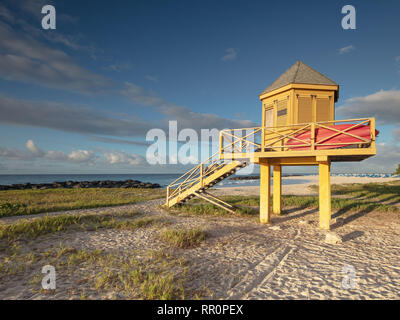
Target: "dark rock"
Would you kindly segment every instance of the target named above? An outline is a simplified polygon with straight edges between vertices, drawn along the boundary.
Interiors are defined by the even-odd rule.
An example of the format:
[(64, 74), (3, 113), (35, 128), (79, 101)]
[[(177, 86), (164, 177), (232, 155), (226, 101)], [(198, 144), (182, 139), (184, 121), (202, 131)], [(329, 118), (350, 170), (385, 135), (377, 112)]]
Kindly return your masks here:
[(143, 182), (136, 180), (129, 179), (124, 181), (113, 181), (109, 180), (103, 181), (69, 181), (71, 180), (65, 182), (55, 181), (51, 183), (45, 183), (33, 184), (29, 183), (6, 185), (0, 185), (0, 190), (20, 190), (31, 189), (35, 190), (40, 189), (40, 190), (60, 188), (158, 188), (162, 187), (158, 184), (153, 184), (149, 182)]

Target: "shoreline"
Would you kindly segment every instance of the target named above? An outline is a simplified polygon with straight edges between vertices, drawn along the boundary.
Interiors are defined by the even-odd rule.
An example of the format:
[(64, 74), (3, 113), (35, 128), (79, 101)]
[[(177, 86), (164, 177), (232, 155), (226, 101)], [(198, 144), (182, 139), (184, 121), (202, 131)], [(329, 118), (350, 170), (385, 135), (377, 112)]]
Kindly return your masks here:
[[(124, 180), (109, 180), (79, 181), (68, 180), (64, 181), (56, 181), (48, 183), (19, 183), (4, 185), (0, 185), (0, 191), (5, 190), (37, 190), (67, 188), (157, 188), (166, 189), (167, 185), (154, 182), (145, 182), (137, 180), (128, 179)], [(224, 180), (225, 184), (218, 185), (214, 188), (221, 195), (226, 193), (233, 192), (238, 195), (249, 195), (258, 194), (259, 190), (259, 179), (255, 178), (256, 176), (238, 176)], [(318, 185), (318, 174), (310, 175), (295, 174), (291, 175), (284, 175), (282, 178), (282, 194), (297, 194), (301, 195), (314, 194), (307, 188), (311, 185)], [(343, 174), (331, 174), (331, 184), (371, 183), (383, 183), (393, 181), (400, 181), (400, 177), (395, 175), (389, 177), (375, 176), (347, 176)], [(227, 186), (226, 182), (233, 181), (232, 185)], [(246, 185), (248, 181), (257, 185)], [(292, 183), (284, 183), (288, 181)]]
[[(289, 195), (317, 195), (319, 192), (314, 192), (310, 190), (309, 186), (314, 185), (318, 185), (318, 175), (312, 175), (308, 176), (301, 176), (302, 180), (306, 180), (306, 182), (294, 184), (286, 184), (282, 183), (282, 194)], [(335, 176), (331, 176), (331, 185), (336, 184), (370, 183), (382, 183), (394, 181), (400, 181), (400, 179), (396, 177), (380, 178), (382, 177), (357, 177)], [(259, 186), (242, 186), (224, 187), (220, 187), (216, 186), (215, 189), (217, 194), (221, 196), (226, 195), (259, 195)], [(291, 180), (299, 180), (299, 176), (287, 176), (282, 179)]]

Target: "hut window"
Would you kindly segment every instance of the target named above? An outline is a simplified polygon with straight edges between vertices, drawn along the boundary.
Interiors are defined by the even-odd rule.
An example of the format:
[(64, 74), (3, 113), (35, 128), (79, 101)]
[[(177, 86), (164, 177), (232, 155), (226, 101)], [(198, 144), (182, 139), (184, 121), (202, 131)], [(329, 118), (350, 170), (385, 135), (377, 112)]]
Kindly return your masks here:
[(287, 125), (287, 113), (288, 99), (282, 99), (284, 100), (280, 100), (277, 105), (277, 125), (280, 126)]
[(287, 115), (287, 108), (284, 109), (280, 110), (279, 110), (277, 114), (278, 117), (282, 116)]
[(274, 125), (274, 112), (273, 108), (270, 108), (265, 110), (265, 127), (273, 127)]

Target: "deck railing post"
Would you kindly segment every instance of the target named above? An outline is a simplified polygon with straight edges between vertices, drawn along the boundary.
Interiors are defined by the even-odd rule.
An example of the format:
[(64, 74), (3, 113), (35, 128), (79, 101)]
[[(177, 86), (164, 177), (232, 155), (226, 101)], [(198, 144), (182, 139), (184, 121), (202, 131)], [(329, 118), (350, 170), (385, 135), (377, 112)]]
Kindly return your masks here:
[(221, 160), (223, 153), (223, 133), (222, 129), (219, 133), (219, 157)]
[(166, 205), (169, 206), (169, 200), (170, 190), (170, 186), (167, 186), (167, 190), (166, 201)]
[(200, 165), (200, 178), (201, 186), (204, 187), (203, 172), (204, 174), (204, 165), (202, 162)]
[(264, 125), (262, 128), (261, 137), (261, 151), (264, 152), (265, 150), (265, 131), (264, 127), (265, 129)]
[(315, 149), (315, 124), (313, 121), (311, 124), (311, 151), (314, 151)]
[(371, 147), (375, 149), (375, 118), (371, 118), (370, 121), (371, 140)]

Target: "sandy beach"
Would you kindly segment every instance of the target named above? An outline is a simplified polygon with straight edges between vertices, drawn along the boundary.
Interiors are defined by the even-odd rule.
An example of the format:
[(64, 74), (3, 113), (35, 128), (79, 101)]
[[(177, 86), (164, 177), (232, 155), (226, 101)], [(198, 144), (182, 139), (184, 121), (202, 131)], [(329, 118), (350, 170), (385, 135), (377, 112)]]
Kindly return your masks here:
[[(158, 225), (136, 230), (103, 230), (59, 233), (39, 237), (33, 242), (25, 245), (34, 250), (47, 250), (58, 243), (78, 249), (94, 250), (99, 249), (125, 256), (141, 257), (151, 250), (167, 250), (171, 256), (183, 258), (189, 261), (186, 279), (186, 298), (193, 298), (195, 294), (204, 299), (400, 299), (400, 243), (400, 216), (398, 212), (387, 213), (375, 212), (354, 212), (345, 214), (333, 212), (332, 230), (343, 239), (342, 244), (328, 244), (324, 241), (326, 232), (318, 229), (318, 209), (292, 209), (285, 215), (272, 217), (272, 225), (262, 225), (254, 218), (222, 216), (197, 216), (171, 213), (161, 208), (163, 200), (159, 199), (126, 206), (67, 211), (63, 213), (76, 214), (116, 213), (128, 210), (137, 210), (142, 216), (160, 219), (171, 228), (200, 228), (208, 234), (207, 240), (197, 247), (184, 249), (172, 249), (158, 239), (159, 229)], [(110, 289), (100, 292), (94, 289), (91, 281), (95, 274), (95, 270), (78, 269), (58, 272), (57, 289), (51, 294), (35, 290), (27, 284), (41, 267), (42, 262), (23, 274), (10, 275), (0, 282), (0, 299), (79, 299), (83, 293), (87, 299), (126, 299), (123, 293)], [(309, 194), (308, 185), (317, 184), (317, 177), (310, 176), (308, 182), (302, 185), (284, 185), (284, 194)], [(218, 188), (218, 194), (258, 194), (258, 187)], [(391, 179), (332, 177), (332, 183), (386, 182)], [(343, 285), (346, 280), (346, 270), (354, 270), (354, 286), (350, 288)], [(19, 217), (1, 218), (2, 222), (7, 224), (23, 218), (38, 219), (40, 215), (33, 217)], [(174, 272), (179, 275), (182, 271), (178, 268)], [(285, 179), (295, 179), (298, 177), (289, 177)], [(58, 212), (49, 215), (62, 214)]]
[[(283, 180), (287, 180), (304, 181), (304, 183), (288, 184), (283, 183), (282, 188), (282, 194), (303, 195), (316, 195), (317, 193), (311, 191), (308, 187), (312, 185), (318, 185), (318, 175), (313, 175), (311, 176), (295, 176), (283, 177)], [(339, 185), (355, 183), (382, 183), (387, 182), (396, 181), (400, 180), (399, 178), (380, 178), (358, 177), (332, 176), (331, 179), (331, 184), (339, 184)], [(248, 186), (244, 187), (240, 186), (236, 187), (219, 187), (215, 186), (216, 194), (223, 195), (259, 195), (259, 186)]]

